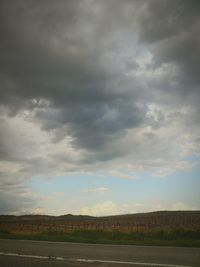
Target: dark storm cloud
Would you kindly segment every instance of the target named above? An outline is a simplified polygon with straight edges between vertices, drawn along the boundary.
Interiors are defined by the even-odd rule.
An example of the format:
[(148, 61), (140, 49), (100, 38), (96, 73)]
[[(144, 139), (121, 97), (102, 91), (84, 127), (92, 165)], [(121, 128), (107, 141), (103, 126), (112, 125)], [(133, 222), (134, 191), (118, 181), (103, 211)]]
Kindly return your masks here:
[(159, 1), (148, 1), (143, 13), (139, 19), (139, 35), (141, 42), (148, 44), (154, 45), (152, 50), (154, 58), (153, 58), (155, 66), (157, 67), (163, 64), (170, 63), (174, 64), (178, 68), (174, 78), (175, 82), (179, 85), (175, 88), (179, 91), (178, 94), (188, 94), (191, 90), (196, 92), (196, 96), (199, 97), (200, 75), (200, 54), (199, 50), (200, 42), (200, 16), (199, 18), (200, 10), (200, 2), (196, 0), (189, 1), (185, 0), (165, 1), (167, 0)]
[(99, 55), (97, 49), (89, 50), (87, 47), (87, 36), (80, 32), (79, 25), (77, 27), (77, 20), (79, 17), (78, 10), (81, 2), (76, 1), (61, 1), (58, 5), (51, 1), (41, 3), (37, 1), (22, 1), (14, 3), (8, 1), (1, 9), (2, 13), (1, 20), (1, 34), (3, 42), (1, 42), (1, 76), (5, 86), (2, 95), (12, 100), (11, 97), (26, 99), (33, 98), (42, 98), (49, 99), (55, 103), (75, 101), (84, 97), (90, 93), (94, 99), (98, 97), (98, 91), (93, 95), (94, 82), (98, 83), (100, 87), (104, 87), (98, 82), (106, 80), (107, 73), (97, 64)]
[(189, 1), (185, 0), (177, 0), (173, 1), (163, 0), (160, 1), (156, 0), (145, 1), (146, 4), (140, 15), (138, 20), (139, 34), (141, 40), (150, 43), (162, 41), (185, 32), (185, 33), (189, 33), (199, 28), (199, 14), (200, 4), (198, 0), (193, 0)]
[[(111, 135), (122, 130), (136, 126), (142, 122), (145, 112), (145, 105), (138, 107), (138, 92), (137, 83), (131, 92), (123, 81), (124, 77), (120, 72), (120, 66), (114, 66), (112, 52), (117, 46), (114, 42), (113, 35), (106, 31), (113, 29), (112, 22), (116, 20), (116, 13), (111, 13), (113, 20), (109, 18), (108, 10), (111, 8), (112, 0), (108, 5), (109, 9), (105, 10), (106, 2), (102, 1), (100, 5), (96, 2), (84, 1), (61, 1), (57, 4), (53, 1), (41, 2), (35, 1), (3, 2), (1, 10), (1, 36), (3, 41), (0, 46), (1, 56), (1, 62), (0, 66), (2, 87), (1, 94), (1, 101), (11, 106), (13, 114), (22, 108), (31, 107), (27, 102), (36, 98), (36, 103), (41, 99), (47, 99), (59, 111), (50, 115), (48, 110), (44, 111), (36, 111), (36, 116), (42, 120), (42, 126), (44, 130), (59, 128), (62, 124), (69, 123), (70, 127), (70, 132), (74, 137), (75, 144), (91, 149), (103, 145)], [(108, 28), (103, 28), (104, 20), (96, 19), (96, 12), (100, 12), (98, 16), (104, 16), (108, 24)], [(120, 12), (118, 4), (114, 12)]]
[(56, 129), (59, 135), (59, 130), (63, 124), (68, 124), (68, 134), (74, 137), (73, 143), (74, 145), (91, 149), (98, 149), (103, 146), (107, 145), (111, 138), (117, 137), (120, 132), (124, 130), (140, 124), (144, 120), (145, 112), (145, 108), (135, 105), (127, 99), (126, 101), (122, 99), (114, 99), (113, 101), (101, 103), (96, 102), (89, 105), (86, 105), (82, 103), (74, 103), (72, 107), (70, 104), (67, 108), (63, 108), (60, 110), (37, 110), (36, 115), (42, 122), (42, 126), (44, 130), (52, 130)]
[[(1, 103), (10, 107), (10, 115), (16, 115), (20, 110), (28, 109), (33, 111), (43, 130), (54, 131), (55, 135), (54, 141), (59, 140), (68, 134), (72, 136), (72, 143), (75, 148), (83, 148), (91, 150), (103, 149), (111, 140), (119, 137), (128, 129), (132, 129), (149, 122), (145, 117), (148, 104), (158, 100), (154, 98), (154, 87), (158, 87), (159, 97), (170, 92), (180, 95), (184, 90), (189, 92), (193, 85), (196, 95), (199, 90), (199, 53), (197, 49), (199, 45), (199, 20), (198, 16), (199, 10), (198, 1), (113, 1), (104, 1), (1, 1), (0, 32), (1, 36), (0, 53)], [(167, 74), (162, 76), (159, 82), (146, 79), (145, 75), (141, 78), (133, 77), (132, 79), (127, 76), (127, 71), (137, 72), (140, 67), (137, 61), (125, 58), (126, 51), (120, 51), (124, 36), (137, 37), (136, 33), (140, 37), (136, 46), (143, 46), (153, 54), (153, 61), (149, 68), (155, 70), (165, 63), (171, 63), (176, 66), (175, 81), (176, 87), (169, 83)], [(134, 50), (134, 44), (129, 41), (130, 49)]]

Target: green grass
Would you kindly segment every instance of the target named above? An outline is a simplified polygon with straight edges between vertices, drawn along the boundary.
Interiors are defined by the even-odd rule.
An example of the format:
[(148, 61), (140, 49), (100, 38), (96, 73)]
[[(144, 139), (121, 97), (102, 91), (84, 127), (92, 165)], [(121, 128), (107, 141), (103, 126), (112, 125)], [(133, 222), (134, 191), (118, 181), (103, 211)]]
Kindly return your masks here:
[(53, 241), (72, 242), (76, 242), (106, 244), (113, 244), (136, 245), (146, 245), (169, 246), (179, 246), (196, 247), (200, 247), (200, 231), (196, 231), (181, 229), (174, 229), (176, 230), (167, 231), (161, 230), (157, 231), (143, 232), (132, 232), (126, 233), (118, 231), (89, 230), (74, 231), (69, 233), (59, 232), (49, 232), (29, 235), (25, 234), (12, 234), (8, 232), (0, 232), (0, 238), (11, 239), (19, 239), (36, 240)]

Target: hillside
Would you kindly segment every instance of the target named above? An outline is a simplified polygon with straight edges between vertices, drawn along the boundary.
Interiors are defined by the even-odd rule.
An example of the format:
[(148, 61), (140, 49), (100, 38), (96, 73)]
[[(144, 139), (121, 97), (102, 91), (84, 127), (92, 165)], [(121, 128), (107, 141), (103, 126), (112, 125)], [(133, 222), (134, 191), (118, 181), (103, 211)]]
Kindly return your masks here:
[(73, 230), (86, 230), (95, 229), (129, 231), (144, 229), (155, 229), (159, 228), (163, 229), (170, 228), (175, 228), (196, 229), (200, 230), (200, 211), (160, 211), (156, 212), (144, 213), (121, 215), (110, 216), (102, 217), (95, 217), (83, 215), (72, 215), (70, 214), (58, 216), (38, 215), (25, 215), (21, 216), (5, 215), (0, 215), (0, 231), (15, 231), (19, 232), (24, 231), (38, 232), (49, 231), (60, 231), (67, 232)]
[(182, 246), (200, 246), (200, 211), (160, 211), (156, 212), (144, 213), (99, 217), (95, 217), (84, 215), (74, 215), (70, 214), (58, 216), (38, 215), (25, 215), (21, 216), (5, 215), (0, 215), (0, 238), (28, 239), (37, 240), (62, 241), (73, 242), (81, 242), (115, 244), (153, 245)]

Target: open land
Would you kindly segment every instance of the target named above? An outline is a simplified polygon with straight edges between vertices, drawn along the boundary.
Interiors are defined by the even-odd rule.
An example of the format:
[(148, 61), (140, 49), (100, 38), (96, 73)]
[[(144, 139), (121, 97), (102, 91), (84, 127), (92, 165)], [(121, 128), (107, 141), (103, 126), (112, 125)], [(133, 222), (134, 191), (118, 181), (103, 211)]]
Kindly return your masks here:
[(200, 211), (162, 211), (158, 212), (124, 215), (101, 217), (67, 215), (59, 216), (31, 215), (20, 216), (2, 215), (0, 217), (0, 238), (9, 239), (28, 239), (35, 240), (58, 241), (73, 242), (94, 243), (111, 244), (144, 245), (182, 246), (191, 247), (200, 247)]

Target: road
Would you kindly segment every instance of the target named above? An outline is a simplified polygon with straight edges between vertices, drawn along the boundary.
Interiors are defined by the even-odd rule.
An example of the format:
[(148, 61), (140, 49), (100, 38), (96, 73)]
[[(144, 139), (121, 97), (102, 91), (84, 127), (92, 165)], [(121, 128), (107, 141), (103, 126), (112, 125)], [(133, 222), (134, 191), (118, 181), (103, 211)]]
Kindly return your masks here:
[(0, 267), (24, 267), (22, 266), (30, 267), (63, 267), (61, 266), (69, 267), (89, 267), (96, 266), (103, 267), (110, 266), (108, 267), (118, 266), (123, 267), (132, 266), (179, 267), (200, 267), (200, 248), (163, 247), (115, 245), (106, 245), (71, 243), (37, 241), (15, 240), (4, 240), (0, 239)]

